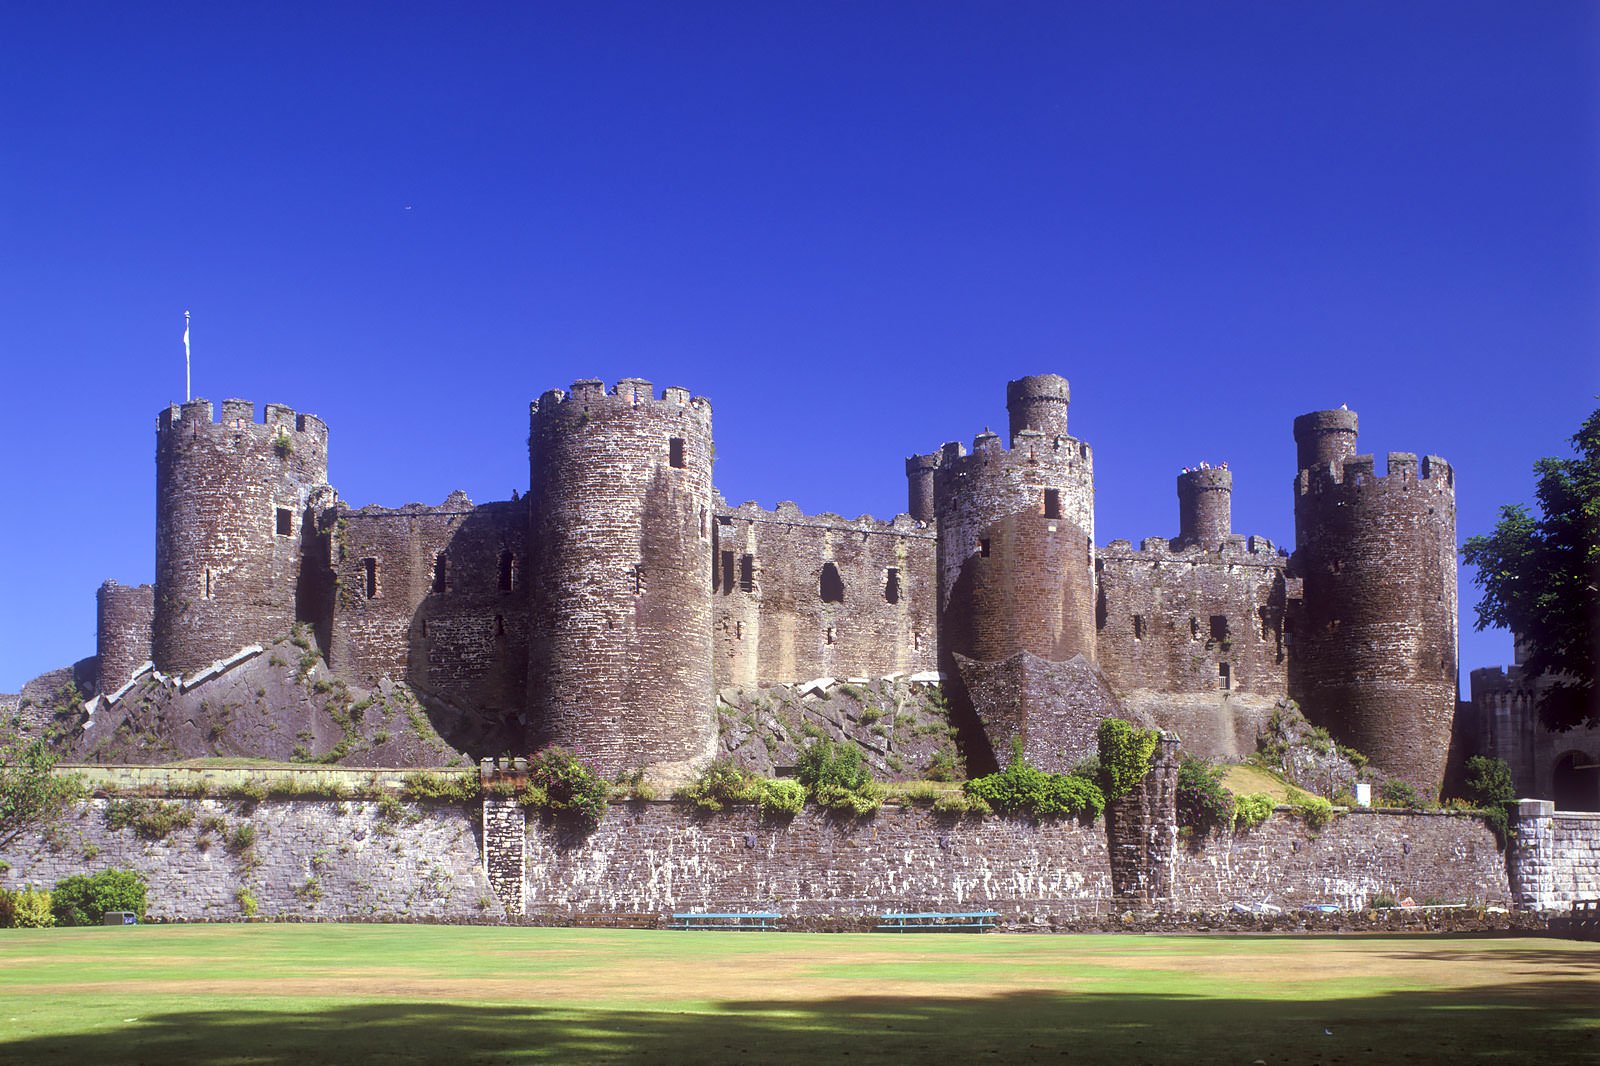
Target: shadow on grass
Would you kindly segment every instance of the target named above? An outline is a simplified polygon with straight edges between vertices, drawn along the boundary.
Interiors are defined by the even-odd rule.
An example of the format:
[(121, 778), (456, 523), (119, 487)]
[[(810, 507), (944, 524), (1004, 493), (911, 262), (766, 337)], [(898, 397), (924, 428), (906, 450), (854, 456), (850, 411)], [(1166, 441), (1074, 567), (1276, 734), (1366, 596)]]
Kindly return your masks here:
[(861, 996), (812, 1001), (726, 1001), (703, 1013), (394, 1001), (341, 1004), (315, 1010), (152, 1012), (134, 1022), (95, 1032), (0, 1042), (0, 1062), (236, 1066), (316, 1066), (353, 1063), (646, 1063), (663, 1066), (685, 1063), (804, 1063), (808, 1066), (886, 1063), (1323, 1063), (1593, 1063), (1600, 1052), (1600, 1023), (1593, 1019), (1594, 982), (1558, 980), (1500, 988), (1404, 993), (1311, 1003), (1128, 995), (1029, 993), (947, 999)]

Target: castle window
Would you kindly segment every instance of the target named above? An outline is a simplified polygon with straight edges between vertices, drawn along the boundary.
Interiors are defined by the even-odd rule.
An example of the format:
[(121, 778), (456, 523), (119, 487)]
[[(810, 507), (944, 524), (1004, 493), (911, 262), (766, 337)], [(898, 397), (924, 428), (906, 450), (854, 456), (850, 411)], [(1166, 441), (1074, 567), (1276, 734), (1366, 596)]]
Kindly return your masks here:
[(674, 468), (682, 468), (686, 467), (685, 454), (685, 439), (673, 437), (669, 442), (669, 465)]
[(633, 581), (633, 594), (637, 596), (642, 595), (645, 590), (644, 569), (641, 565), (636, 565), (633, 569), (632, 577)]
[(443, 595), (448, 591), (449, 575), (449, 561), (447, 555), (441, 552), (435, 556), (432, 589), (434, 594)]
[(752, 554), (744, 554), (740, 556), (739, 567), (739, 583), (741, 591), (748, 593), (755, 591), (754, 561)]
[(837, 568), (833, 562), (826, 562), (823, 567), (820, 576), (820, 594), (822, 602), (829, 603), (842, 603), (844, 599), (844, 584)]
[(1134, 638), (1141, 641), (1145, 635), (1145, 620), (1143, 616), (1136, 613), (1133, 617), (1133, 624)]
[(836, 629), (834, 626), (827, 626), (825, 633), (825, 643), (830, 646), (835, 643)]
[(1199, 629), (1198, 618), (1191, 616), (1190, 626), (1191, 634), (1191, 640), (1195, 640), (1199, 639)]
[(1209, 619), (1210, 640), (1217, 642), (1227, 641), (1229, 637), (1229, 628), (1227, 619), (1225, 615), (1211, 615)]
[(1271, 626), (1269, 607), (1258, 608), (1260, 639), (1264, 640), (1268, 639)]
[(375, 598), (377, 594), (378, 559), (369, 557), (362, 560), (363, 572), (363, 583), (365, 596), (369, 599)]
[(1048, 519), (1059, 519), (1061, 515), (1060, 491), (1056, 489), (1046, 489), (1044, 493), (1043, 510), (1043, 516)]
[(207, 567), (204, 573), (204, 583), (203, 598), (208, 600), (213, 597), (212, 573), (211, 569)]
[(730, 551), (722, 551), (719, 555), (719, 573), (714, 577), (713, 586), (714, 590), (720, 583), (721, 591), (725, 594), (731, 593), (734, 580), (734, 553)]
[(886, 577), (884, 595), (886, 602), (893, 604), (899, 604), (901, 595), (900, 584), (900, 573), (898, 568), (892, 567), (886, 569)]
[(505, 625), (503, 615), (495, 615), (495, 636), (500, 637), (505, 636)]
[(979, 542), (979, 553), (981, 557), (989, 557), (990, 553), (991, 541), (987, 538), (982, 538)]
[(509, 592), (513, 590), (514, 574), (514, 556), (511, 551), (505, 550), (499, 556), (499, 589), (503, 592)]
[(292, 512), (286, 508), (276, 508), (276, 534), (282, 536), (291, 536), (293, 531), (292, 524)]
[(1228, 663), (1219, 663), (1218, 670), (1219, 688), (1224, 691), (1231, 690), (1231, 671)]

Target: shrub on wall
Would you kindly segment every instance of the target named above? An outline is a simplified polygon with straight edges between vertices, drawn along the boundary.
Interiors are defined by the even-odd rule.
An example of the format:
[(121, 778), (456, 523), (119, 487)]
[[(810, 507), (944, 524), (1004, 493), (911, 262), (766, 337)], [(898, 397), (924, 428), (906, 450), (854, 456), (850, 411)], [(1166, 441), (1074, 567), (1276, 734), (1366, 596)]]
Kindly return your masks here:
[(883, 789), (871, 776), (870, 770), (863, 762), (860, 749), (850, 744), (837, 743), (826, 738), (818, 738), (811, 746), (801, 752), (797, 761), (796, 776), (819, 805), (833, 810), (860, 816), (872, 813), (881, 805), (885, 794)]
[(529, 757), (529, 783), (518, 799), (522, 804), (558, 818), (567, 818), (587, 827), (597, 826), (605, 815), (609, 793), (606, 783), (573, 753), (561, 747), (549, 747)]
[(1509, 832), (1510, 817), (1516, 806), (1514, 783), (1508, 764), (1501, 759), (1483, 756), (1472, 756), (1465, 763), (1466, 776), (1465, 785), (1467, 799), (1481, 809), (1486, 821), (1503, 846)]
[(1092, 820), (1102, 812), (1105, 802), (1104, 793), (1095, 782), (1076, 774), (1051, 774), (1029, 765), (1023, 757), (1019, 745), (1005, 770), (968, 781), (963, 787), (967, 796), (979, 800), (995, 811), (1022, 814), (1037, 818), (1071, 816)]
[(1197, 834), (1203, 835), (1228, 829), (1234, 825), (1237, 808), (1235, 798), (1223, 783), (1224, 767), (1190, 755), (1185, 755), (1180, 763), (1176, 794), (1176, 807), (1179, 824)]
[(57, 923), (68, 926), (99, 925), (107, 911), (133, 911), (142, 921), (146, 908), (146, 886), (142, 877), (133, 870), (112, 869), (91, 875), (73, 875), (59, 882), (51, 894), (52, 911)]
[(1329, 824), (1334, 814), (1334, 808), (1330, 802), (1320, 797), (1308, 795), (1301, 795), (1293, 798), (1291, 805), (1293, 810), (1306, 824), (1311, 830), (1319, 830)]
[(0, 890), (0, 928), (42, 928), (52, 926), (55, 921), (51, 906), (51, 892), (28, 888), (12, 890)]
[(1238, 830), (1249, 830), (1266, 822), (1276, 810), (1276, 802), (1271, 796), (1263, 794), (1243, 794), (1235, 796), (1234, 827)]
[(1389, 779), (1379, 789), (1380, 800), (1385, 806), (1417, 809), (1425, 807), (1426, 803), (1413, 786), (1401, 779)]
[(402, 794), (405, 799), (414, 801), (429, 800), (457, 802), (478, 800), (481, 794), (479, 773), (475, 771), (439, 773), (426, 771), (418, 771), (406, 774), (402, 779)]
[(1148, 772), (1159, 741), (1159, 734), (1154, 729), (1141, 729), (1126, 721), (1115, 718), (1107, 718), (1100, 725), (1097, 736), (1100, 785), (1107, 801), (1117, 799), (1132, 793)]

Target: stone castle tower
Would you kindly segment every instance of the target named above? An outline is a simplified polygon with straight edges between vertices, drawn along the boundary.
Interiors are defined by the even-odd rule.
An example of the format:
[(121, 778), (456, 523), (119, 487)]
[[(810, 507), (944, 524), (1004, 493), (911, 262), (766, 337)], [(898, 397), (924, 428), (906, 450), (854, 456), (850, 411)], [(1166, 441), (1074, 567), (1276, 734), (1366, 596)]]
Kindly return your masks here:
[(1457, 586), (1454, 472), (1439, 457), (1390, 452), (1385, 476), (1375, 476), (1372, 455), (1356, 455), (1357, 414), (1345, 409), (1310, 413), (1294, 420), (1298, 468), (1295, 484), (1296, 547), (1292, 565), (1304, 581), (1304, 601), (1295, 626), (1289, 679), (1309, 718), (1327, 728), (1338, 739), (1368, 755), (1377, 768), (1411, 783), (1424, 794), (1436, 794), (1445, 771), (1457, 698)]
[(164, 673), (189, 675), (308, 623), (334, 673), (362, 686), (403, 679), (454, 717), (460, 746), (559, 743), (577, 749), (608, 775), (638, 769), (680, 781), (709, 760), (717, 745), (717, 686), (941, 671), (950, 682), (974, 767), (1003, 762), (1016, 742), (1038, 766), (1063, 770), (1091, 751), (1094, 726), (1112, 712), (1181, 732), (1190, 751), (1238, 758), (1287, 695), (1386, 773), (1436, 794), (1443, 772), (1455, 701), (1454, 475), (1444, 460), (1391, 453), (1385, 478), (1355, 451), (1356, 415), (1341, 409), (1297, 418), (1296, 554), (1231, 531), (1232, 473), (1221, 463), (1177, 475), (1177, 534), (1095, 546), (1093, 451), (1068, 433), (1069, 382), (1046, 373), (1007, 384), (1008, 434), (989, 433), (906, 460), (909, 513), (890, 521), (727, 504), (714, 489), (711, 404), (683, 389), (626, 378), (611, 389), (592, 379), (546, 393), (530, 406), (529, 494), (479, 505), (457, 492), (438, 505), (349, 508), (328, 485), (328, 429), (321, 419), (268, 403), (259, 422), (250, 403), (194, 401), (162, 412), (157, 426), (156, 584), (132, 589), (109, 581), (98, 591), (100, 690), (111, 694), (148, 658)]

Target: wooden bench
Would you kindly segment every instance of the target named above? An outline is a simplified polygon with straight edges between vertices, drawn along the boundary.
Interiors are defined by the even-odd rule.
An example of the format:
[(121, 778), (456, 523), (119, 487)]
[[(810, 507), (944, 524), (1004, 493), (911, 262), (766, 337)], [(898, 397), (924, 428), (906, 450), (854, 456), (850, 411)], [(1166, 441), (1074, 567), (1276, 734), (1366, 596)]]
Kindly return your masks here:
[(687, 913), (674, 913), (669, 928), (684, 930), (775, 931), (782, 915), (771, 912), (691, 912)]
[(1572, 903), (1569, 921), (1569, 927), (1572, 935), (1577, 939), (1590, 940), (1600, 940), (1600, 899), (1595, 900), (1579, 900)]
[(660, 927), (660, 915), (653, 912), (646, 913), (624, 912), (579, 912), (572, 915), (573, 925), (579, 927), (602, 928), (653, 929)]
[(900, 912), (883, 914), (876, 930), (886, 932), (983, 932), (996, 928), (999, 914), (992, 910), (967, 912)]

